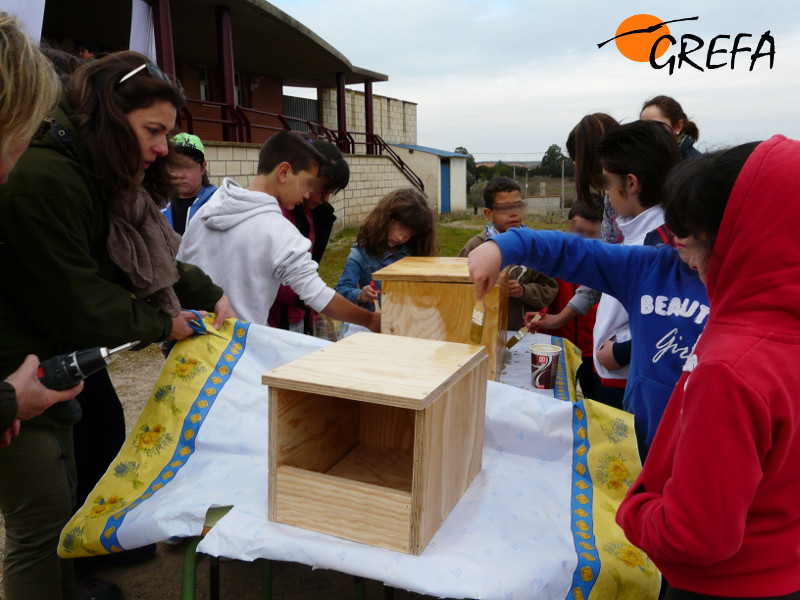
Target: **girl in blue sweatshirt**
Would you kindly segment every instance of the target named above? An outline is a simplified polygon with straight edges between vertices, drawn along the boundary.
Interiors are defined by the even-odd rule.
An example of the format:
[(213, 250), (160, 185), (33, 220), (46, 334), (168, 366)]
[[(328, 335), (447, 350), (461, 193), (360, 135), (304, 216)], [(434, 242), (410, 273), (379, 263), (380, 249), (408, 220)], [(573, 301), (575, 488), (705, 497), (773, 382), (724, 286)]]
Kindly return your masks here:
[[(568, 235), (561, 232), (514, 229), (495, 237), (472, 252), (469, 257), (470, 274), (479, 296), (492, 287), (501, 268), (509, 264), (522, 264), (550, 275), (591, 287), (616, 297), (628, 312), (633, 343), (633, 348), (624, 403), (625, 409), (634, 414), (637, 437), (643, 462), (673, 389), (705, 323), (709, 309), (705, 287), (695, 271), (681, 260), (677, 250), (669, 245), (659, 247), (614, 245)], [(684, 240), (676, 239), (679, 246)]]
[[(634, 414), (637, 437), (643, 462), (675, 384), (705, 324), (709, 309), (705, 287), (695, 271), (681, 260), (677, 250), (669, 245), (659, 247), (614, 245), (568, 235), (561, 232), (514, 229), (495, 237), (472, 252), (469, 257), (470, 273), (479, 296), (492, 287), (501, 268), (509, 264), (522, 264), (550, 275), (591, 287), (616, 297), (628, 312), (633, 343), (633, 348), (624, 403), (625, 409)], [(679, 246), (684, 240), (676, 239)]]

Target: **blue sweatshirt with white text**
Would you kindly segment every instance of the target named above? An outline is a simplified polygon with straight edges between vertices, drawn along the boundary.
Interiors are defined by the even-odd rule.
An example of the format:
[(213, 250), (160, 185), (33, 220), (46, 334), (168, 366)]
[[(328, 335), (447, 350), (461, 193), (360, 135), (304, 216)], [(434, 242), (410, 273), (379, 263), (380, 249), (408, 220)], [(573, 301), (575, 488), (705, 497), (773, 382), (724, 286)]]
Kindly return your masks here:
[(643, 461), (685, 362), (690, 355), (707, 319), (709, 306), (706, 290), (697, 273), (681, 261), (674, 247), (631, 246), (610, 244), (553, 231), (537, 231), (530, 229), (512, 229), (490, 240), (498, 244), (502, 253), (503, 266), (510, 264), (524, 265), (564, 280), (589, 286), (617, 298), (629, 314), (633, 349), (624, 400), (625, 409), (634, 414), (635, 426)]

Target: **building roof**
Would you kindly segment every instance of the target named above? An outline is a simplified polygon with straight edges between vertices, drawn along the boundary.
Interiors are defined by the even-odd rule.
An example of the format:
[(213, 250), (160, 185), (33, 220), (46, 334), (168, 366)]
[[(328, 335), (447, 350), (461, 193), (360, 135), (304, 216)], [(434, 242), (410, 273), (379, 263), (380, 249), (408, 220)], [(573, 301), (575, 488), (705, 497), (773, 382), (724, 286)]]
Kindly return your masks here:
[(394, 143), (390, 143), (390, 145), (399, 147), (411, 150), (424, 152), (436, 155), (442, 157), (457, 157), (466, 159), (469, 156), (464, 154), (417, 145), (404, 144)]
[[(265, 0), (227, 0), (231, 16), (235, 69), (279, 77), (285, 85), (305, 87), (336, 87), (336, 73), (344, 73), (346, 84), (358, 84), (367, 81), (388, 81), (388, 75), (354, 66), (342, 54), (305, 26)], [(45, 24), (50, 36), (92, 39), (102, 47), (127, 47), (131, 16), (130, 2), (114, 2), (107, 0), (83, 0), (79, 3), (49, 0), (45, 4)], [(171, 0), (170, 8), (175, 58), (208, 65), (216, 65), (219, 60), (217, 47), (216, 10), (219, 0)]]

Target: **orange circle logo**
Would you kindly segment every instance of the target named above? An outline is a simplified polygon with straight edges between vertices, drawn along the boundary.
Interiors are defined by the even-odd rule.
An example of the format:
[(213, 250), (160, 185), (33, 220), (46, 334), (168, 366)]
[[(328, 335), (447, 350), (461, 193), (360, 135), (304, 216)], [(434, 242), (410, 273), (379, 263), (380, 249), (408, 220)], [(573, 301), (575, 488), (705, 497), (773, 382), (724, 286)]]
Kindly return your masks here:
[[(648, 62), (653, 45), (660, 37), (671, 34), (669, 28), (665, 25), (661, 25), (663, 19), (647, 14), (638, 14), (630, 17), (623, 21), (617, 29), (615, 42), (620, 53), (630, 60), (638, 62)], [(659, 58), (666, 52), (670, 45), (668, 41), (664, 40), (659, 45), (655, 53), (655, 58)]]

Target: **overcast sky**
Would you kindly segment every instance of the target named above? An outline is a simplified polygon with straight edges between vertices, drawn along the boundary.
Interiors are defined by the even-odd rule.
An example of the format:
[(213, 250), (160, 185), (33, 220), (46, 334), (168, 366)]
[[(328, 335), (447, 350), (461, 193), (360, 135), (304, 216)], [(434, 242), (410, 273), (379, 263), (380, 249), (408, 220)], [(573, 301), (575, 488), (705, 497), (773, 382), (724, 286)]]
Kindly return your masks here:
[[(797, 0), (640, 2), (565, 0), (560, 1), (479, 0), (272, 0), (273, 4), (319, 35), (357, 66), (389, 75), (389, 81), (373, 84), (374, 93), (418, 103), (418, 144), (449, 150), (463, 145), (480, 160), (491, 157), (525, 160), (538, 159), (551, 143), (563, 144), (570, 129), (588, 112), (607, 112), (622, 122), (636, 119), (643, 100), (658, 94), (673, 95), (700, 128), (700, 146), (718, 147), (765, 138), (777, 132), (800, 139), (800, 4)], [(598, 50), (597, 44), (613, 37), (622, 20), (639, 13), (651, 14), (665, 21), (698, 16), (698, 20), (668, 25), (674, 38), (693, 33), (704, 40), (705, 47), (692, 55), (704, 67), (707, 47), (716, 35), (731, 35), (716, 45), (729, 53), (715, 55), (713, 61), (727, 66), (700, 72), (686, 65), (672, 74), (625, 58), (612, 42)], [(768, 58), (759, 58), (750, 72), (750, 53), (738, 53), (734, 69), (730, 69), (730, 51), (737, 33), (753, 34), (742, 43), (755, 50), (761, 35), (768, 30), (775, 40), (775, 63), (770, 71)], [(679, 53), (676, 45), (659, 62)]]

